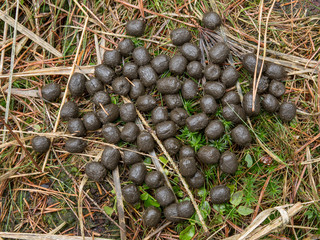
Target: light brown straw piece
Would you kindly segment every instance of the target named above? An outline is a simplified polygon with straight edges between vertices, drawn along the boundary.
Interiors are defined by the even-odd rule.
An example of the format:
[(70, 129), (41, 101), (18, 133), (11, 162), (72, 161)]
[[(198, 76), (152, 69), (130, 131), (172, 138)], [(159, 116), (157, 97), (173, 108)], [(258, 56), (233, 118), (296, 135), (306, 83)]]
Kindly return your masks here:
[(98, 240), (112, 240), (110, 239), (105, 238), (101, 238), (93, 237), (95, 238), (89, 237), (84, 237), (76, 236), (56, 235), (43, 234), (27, 233), (22, 233), (4, 232), (0, 232), (0, 237), (11, 239), (31, 240), (93, 240), (91, 239)]
[[(50, 52), (54, 55), (58, 57), (63, 57), (62, 53), (61, 53), (56, 49), (40, 37), (19, 23), (17, 23), (17, 30), (39, 45)], [(4, 21), (6, 23), (13, 27), (15, 27), (15, 20), (6, 13), (0, 10), (0, 19)]]
[[(226, 240), (242, 240), (247, 239), (254, 240), (263, 238), (265, 236), (282, 228), (285, 227), (291, 217), (295, 216), (304, 206), (299, 202), (294, 205), (286, 205), (273, 208), (262, 211), (252, 222), (242, 233), (233, 236), (225, 239)], [(262, 222), (272, 214), (276, 211), (280, 211), (279, 212), (281, 216), (264, 226), (258, 227)], [(287, 211), (284, 209), (291, 206)]]

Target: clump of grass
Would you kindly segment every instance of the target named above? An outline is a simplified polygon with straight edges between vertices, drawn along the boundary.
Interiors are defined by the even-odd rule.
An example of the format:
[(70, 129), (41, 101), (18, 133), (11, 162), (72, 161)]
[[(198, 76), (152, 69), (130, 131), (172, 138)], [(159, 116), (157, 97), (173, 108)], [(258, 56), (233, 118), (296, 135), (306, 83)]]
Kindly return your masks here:
[(202, 134), (198, 132), (190, 132), (188, 128), (186, 127), (185, 127), (181, 130), (181, 134), (178, 137), (178, 139), (187, 144), (188, 144), (195, 149), (195, 151), (199, 150), (200, 148), (206, 144), (206, 141)]

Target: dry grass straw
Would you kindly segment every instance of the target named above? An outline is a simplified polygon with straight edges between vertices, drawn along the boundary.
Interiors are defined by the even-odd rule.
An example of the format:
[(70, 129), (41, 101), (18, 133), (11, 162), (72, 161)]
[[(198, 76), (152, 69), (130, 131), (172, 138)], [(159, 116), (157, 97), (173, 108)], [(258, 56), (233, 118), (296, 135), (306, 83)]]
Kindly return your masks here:
[(305, 162), (308, 162), (307, 167), (308, 171), (309, 183), (312, 190), (313, 199), (317, 201), (319, 201), (319, 198), (318, 191), (314, 177), (314, 174), (313, 169), (311, 163), (312, 163), (310, 149), (308, 146), (306, 149), (306, 157), (307, 161)]
[(121, 227), (120, 235), (122, 240), (127, 239), (126, 236), (126, 228), (125, 217), (123, 199), (121, 189), (120, 177), (119, 173), (119, 169), (117, 166), (116, 169), (112, 171), (113, 180), (115, 187), (116, 196), (117, 200), (117, 207), (119, 220), (119, 224)]
[[(18, 31), (23, 34), (36, 43), (53, 54), (54, 55), (60, 58), (63, 57), (62, 53), (61, 53), (57, 50), (55, 48), (40, 37), (25, 27), (21, 24), (20, 23), (16, 23), (14, 19), (12, 18), (6, 13), (0, 10), (0, 19), (2, 20), (9, 25), (13, 27)], [(17, 5), (19, 8), (19, 1), (17, 1)], [(15, 45), (14, 43), (13, 46)]]
[[(258, 86), (262, 72), (262, 67), (259, 72), (258, 82), (257, 79), (257, 72), (259, 60), (260, 52), (261, 30), (262, 14), (263, 10), (264, 0), (263, 0), (261, 2), (260, 0), (259, 11), (258, 26), (259, 24), (258, 33), (258, 44), (256, 56), (256, 63), (254, 72), (253, 85), (253, 93), (252, 102), (255, 103), (255, 102), (257, 91)], [(262, 61), (262, 66), (264, 62), (265, 52), (264, 50), (264, 55)], [(252, 104), (252, 111), (254, 111), (255, 104)], [(264, 43), (264, 48), (266, 48), (266, 46)], [(266, 35), (265, 33), (265, 37), (266, 39)]]
[[(9, 111), (9, 109), (11, 101), (11, 92), (13, 79), (13, 75), (15, 58), (15, 50), (16, 44), (17, 30), (19, 11), (19, 7), (20, 5), (18, 0), (17, 3), (17, 4), (15, 16), (15, 20), (13, 19), (12, 18), (14, 28), (13, 45), (12, 44), (11, 54), (10, 69), (8, 86), (8, 90), (6, 102), (5, 120), (5, 123), (8, 123)], [(5, 141), (6, 137), (5, 132), (3, 135), (3, 142)], [(1, 12), (0, 11), (0, 16), (6, 13)], [(4, 128), (8, 127), (5, 124)]]
[(52, 235), (53, 235), (60, 231), (67, 223), (65, 221), (63, 222), (58, 226), (47, 234)]
[(85, 235), (83, 219), (83, 188), (86, 183), (88, 179), (89, 178), (85, 175), (84, 175), (81, 181), (79, 189), (78, 204), (78, 217), (80, 225), (80, 229), (82, 238), (85, 239)]
[(26, 233), (22, 233), (4, 232), (0, 232), (0, 237), (6, 238), (9, 239), (13, 239), (32, 240), (94, 240), (112, 240), (109, 238), (105, 238), (93, 237), (95, 238), (89, 237), (79, 237), (75, 236), (57, 235), (42, 234)]
[[(4, 47), (1, 51), (0, 64), (0, 75), (2, 75), (3, 68), (4, 62), (5, 53), (5, 49)], [(7, 39), (8, 25), (5, 21), (5, 23), (3, 33), (3, 39), (1, 44), (2, 46), (5, 45)]]
[[(259, 19), (259, 36), (258, 40), (259, 40), (258, 44), (258, 48), (256, 56), (256, 63), (254, 72), (253, 85), (253, 96), (252, 101), (255, 102), (258, 88), (262, 74), (263, 68), (261, 68), (259, 72), (258, 79), (257, 78), (257, 69), (259, 61), (260, 51), (261, 28), (261, 17), (263, 9), (262, 11), (262, 9), (264, 2), (263, 0), (260, 2)], [(264, 38), (264, 44), (263, 52), (262, 61), (261, 65), (263, 66), (265, 62), (266, 53), (267, 45), (267, 37), (268, 25), (272, 10), (273, 10), (275, 2), (277, 1), (273, 0), (272, 4), (269, 10), (268, 15), (266, 20)], [(255, 104), (253, 104), (252, 107), (252, 111), (254, 111)]]
[[(288, 208), (288, 206), (280, 206), (262, 211), (241, 234), (235, 235), (225, 239), (228, 240), (242, 240), (246, 239), (255, 240), (260, 239), (267, 235), (280, 229), (281, 228), (285, 227), (285, 225), (289, 223), (289, 219), (294, 216), (300, 211), (302, 210), (303, 206), (302, 204), (298, 202), (292, 206), (286, 211), (285, 208)], [(260, 224), (272, 214), (276, 211), (280, 211), (279, 212), (281, 216), (266, 225), (259, 227)]]
[[(55, 67), (32, 70), (16, 73), (13, 74), (13, 77), (17, 78), (22, 77), (43, 76), (58, 75), (69, 75), (71, 70), (72, 70), (72, 67), (64, 66), (60, 66), (62, 67)], [(85, 74), (92, 74), (94, 71), (94, 66), (90, 65), (91, 66), (80, 66), (82, 67), (76, 66), (76, 71)], [(7, 78), (10, 76), (7, 74), (2, 74), (4, 75), (0, 75), (0, 78)]]

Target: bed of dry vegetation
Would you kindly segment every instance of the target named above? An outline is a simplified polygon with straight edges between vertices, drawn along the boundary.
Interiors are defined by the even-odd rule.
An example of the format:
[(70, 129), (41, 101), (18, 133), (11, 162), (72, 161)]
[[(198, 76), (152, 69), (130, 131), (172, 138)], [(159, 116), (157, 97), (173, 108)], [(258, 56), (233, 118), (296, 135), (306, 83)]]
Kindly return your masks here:
[[(293, 1), (197, 0), (131, 0), (80, 1), (74, 0), (26, 0), (16, 1), (0, 1), (0, 138), (0, 239), (80, 239), (93, 236), (105, 239), (115, 238), (140, 239), (151, 237), (157, 239), (198, 239), (247, 238), (258, 239), (264, 236), (269, 239), (315, 239), (319, 237), (320, 217), (319, 191), (320, 183), (320, 135), (319, 131), (320, 117), (319, 93), (320, 89), (319, 61), (320, 33), (320, 0)], [(203, 168), (206, 178), (206, 187), (192, 192), (204, 219), (205, 227), (195, 215), (190, 221), (174, 225), (163, 220), (158, 229), (148, 229), (142, 224), (141, 215), (146, 204), (153, 204), (153, 199), (142, 187), (143, 201), (136, 207), (123, 203), (124, 215), (118, 214), (117, 185), (127, 180), (126, 167), (120, 167), (101, 184), (88, 181), (84, 176), (84, 167), (86, 163), (100, 157), (103, 141), (99, 132), (88, 136), (89, 144), (84, 154), (70, 154), (63, 150), (66, 134), (66, 124), (57, 117), (61, 106), (65, 100), (71, 98), (66, 94), (58, 103), (48, 103), (39, 98), (39, 90), (45, 83), (58, 82), (65, 90), (73, 70), (92, 75), (94, 65), (101, 63), (101, 55), (105, 49), (115, 48), (125, 33), (124, 27), (127, 21), (139, 17), (146, 18), (147, 28), (143, 38), (133, 39), (136, 45), (146, 46), (155, 56), (164, 52), (171, 55), (177, 50), (170, 44), (170, 31), (178, 27), (187, 27), (194, 35), (193, 41), (198, 41), (204, 55), (216, 41), (226, 40), (231, 47), (233, 56), (230, 60), (242, 74), (237, 90), (248, 91), (250, 75), (241, 66), (240, 54), (258, 50), (266, 61), (272, 61), (285, 66), (289, 76), (286, 82), (286, 93), (283, 99), (295, 102), (298, 109), (297, 119), (286, 125), (275, 115), (263, 114), (252, 119), (250, 125), (255, 141), (250, 147), (243, 149), (232, 147), (240, 159), (240, 166), (236, 176), (221, 175), (215, 167)], [(171, 182), (176, 194), (183, 199), (190, 197), (161, 148), (157, 147), (156, 153)], [(214, 207), (210, 202), (207, 191), (217, 183), (227, 184), (232, 189), (233, 197), (230, 204)], [(210, 32), (200, 27), (202, 12), (213, 10), (218, 11), (224, 22), (220, 31)], [(55, 139), (49, 154), (39, 155), (33, 152), (30, 146), (30, 139), (36, 135), (45, 135)], [(179, 138), (197, 148), (205, 144), (207, 139), (184, 130)], [(86, 98), (76, 99), (83, 113), (92, 108), (92, 103)], [(197, 101), (184, 103), (189, 112), (198, 111)], [(149, 168), (155, 168), (150, 158), (145, 158)], [(227, 140), (219, 143), (221, 149), (226, 148)], [(113, 95), (113, 102), (122, 102), (121, 98)], [(127, 226), (118, 226), (123, 219)], [(150, 118), (146, 114), (143, 119)]]

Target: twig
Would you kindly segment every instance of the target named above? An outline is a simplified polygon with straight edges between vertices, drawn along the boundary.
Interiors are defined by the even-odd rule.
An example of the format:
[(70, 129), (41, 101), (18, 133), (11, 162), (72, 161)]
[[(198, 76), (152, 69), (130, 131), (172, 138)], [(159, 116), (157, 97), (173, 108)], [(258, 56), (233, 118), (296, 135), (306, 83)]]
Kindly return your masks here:
[[(19, 23), (15, 23), (15, 20), (9, 16), (9, 15), (4, 12), (0, 10), (0, 19), (7, 23), (13, 27), (14, 27), (15, 31), (17, 30), (22, 33), (30, 39), (35, 42), (42, 47), (50, 52), (54, 55), (58, 57), (63, 57), (62, 53), (61, 53), (48, 43), (45, 41), (40, 37)], [(18, 12), (19, 4), (17, 0), (17, 8), (16, 12)], [(15, 45), (14, 43), (13, 46)]]

